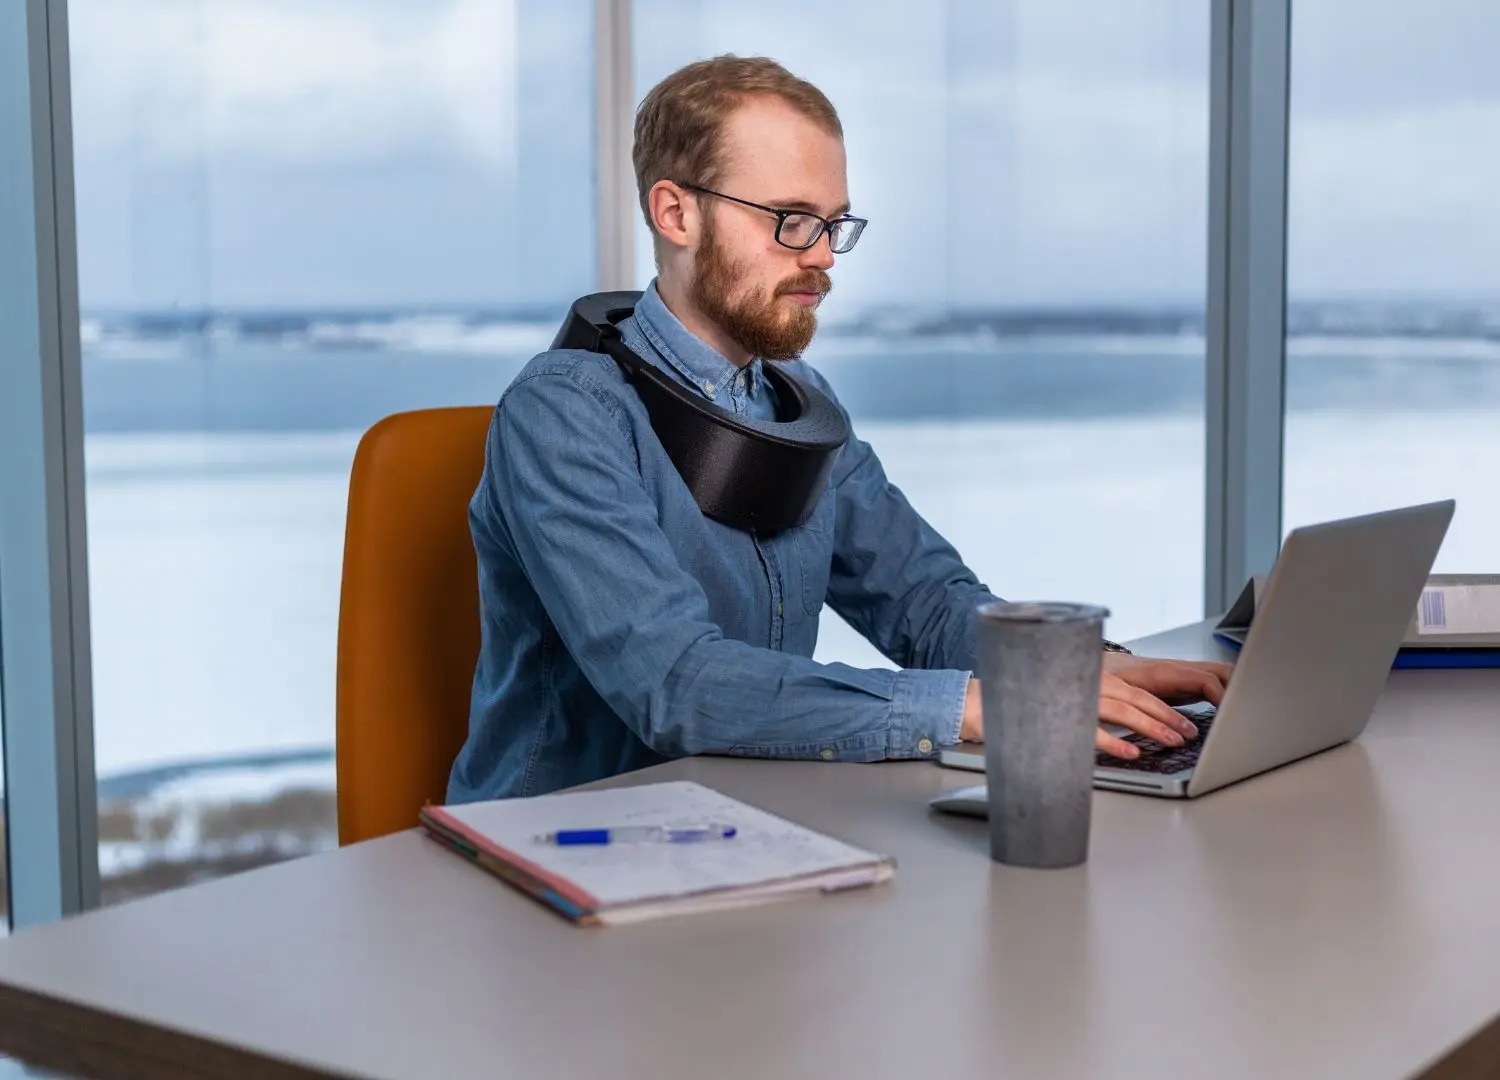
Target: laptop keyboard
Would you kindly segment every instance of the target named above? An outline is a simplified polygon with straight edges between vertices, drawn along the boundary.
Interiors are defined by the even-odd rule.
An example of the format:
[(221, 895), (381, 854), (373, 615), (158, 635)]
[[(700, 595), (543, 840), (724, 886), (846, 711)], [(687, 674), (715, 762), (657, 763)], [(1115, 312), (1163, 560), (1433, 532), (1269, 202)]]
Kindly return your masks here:
[(1140, 748), (1141, 754), (1137, 759), (1124, 759), (1102, 752), (1096, 753), (1096, 765), (1116, 769), (1164, 774), (1170, 774), (1194, 767), (1201, 752), (1204, 740), (1217, 714), (1210, 708), (1185, 710), (1186, 714), (1198, 729), (1198, 737), (1181, 748), (1166, 746), (1135, 732), (1128, 732), (1120, 736), (1122, 740)]

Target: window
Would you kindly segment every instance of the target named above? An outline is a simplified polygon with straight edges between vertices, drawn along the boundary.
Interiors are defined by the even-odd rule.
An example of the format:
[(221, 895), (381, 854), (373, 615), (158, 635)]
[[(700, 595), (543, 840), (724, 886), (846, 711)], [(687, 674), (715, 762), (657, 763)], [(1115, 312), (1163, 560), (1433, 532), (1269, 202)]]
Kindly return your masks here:
[(1500, 129), (1500, 77), (1488, 46), (1500, 35), (1500, 9), (1456, 0), (1426, 4), (1414, 20), (1405, 6), (1328, 0), (1294, 6), (1289, 173), (1287, 411), (1284, 499), (1286, 527), (1452, 496), (1458, 507), (1436, 567), (1449, 573), (1493, 570), (1493, 537), (1500, 523), (1494, 478), (1500, 470), (1500, 255), (1500, 215), (1492, 194), (1500, 187), (1500, 159), (1486, 133)]
[[(11, 929), (10, 914), (10, 883), (11, 879), (10, 860), (7, 841), (9, 834), (4, 819), (6, 812), (3, 783), (0, 783), (0, 936), (8, 935)], [(0, 781), (3, 781), (4, 767), (4, 695), (0, 692)], [(1, 679), (4, 671), (0, 671)]]
[[(1201, 617), (1204, 496), (1204, 302), (1206, 253), (1209, 6), (1160, 0), (1113, 6), (1082, 0), (950, 0), (915, 11), (908, 2), (837, 2), (820, 5), (817, 23), (837, 33), (786, 33), (806, 24), (806, 7), (786, 0), (752, 7), (687, 0), (635, 6), (636, 98), (682, 63), (723, 52), (771, 55), (827, 92), (844, 121), (854, 211), (872, 221), (856, 251), (840, 258), (809, 360), (828, 376), (895, 483), (1001, 596), (1102, 602), (1112, 609), (1109, 634), (1126, 638)], [(854, 632), (826, 611), (819, 659), (886, 665)], [(641, 225), (637, 247), (641, 285), (652, 273), (649, 236)]]
[(331, 845), (334, 841), (332, 761), (336, 627), (348, 470), (359, 434), (384, 414), (420, 406), (494, 403), (521, 364), (548, 343), (571, 298), (591, 290), (595, 277), (592, 5), (584, 0), (450, 0), (430, 3), (275, 0), (71, 0), (70, 10), (82, 328), (101, 875), (107, 901)]

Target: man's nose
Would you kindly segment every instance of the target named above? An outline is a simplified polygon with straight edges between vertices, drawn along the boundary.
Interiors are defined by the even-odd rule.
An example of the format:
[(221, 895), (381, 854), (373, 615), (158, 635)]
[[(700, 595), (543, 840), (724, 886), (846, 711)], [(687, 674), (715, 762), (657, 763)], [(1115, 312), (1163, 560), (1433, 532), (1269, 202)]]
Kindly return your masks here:
[(798, 263), (799, 269), (807, 270), (814, 269), (826, 271), (832, 268), (835, 262), (835, 257), (832, 251), (828, 234), (826, 230), (811, 247), (799, 252)]

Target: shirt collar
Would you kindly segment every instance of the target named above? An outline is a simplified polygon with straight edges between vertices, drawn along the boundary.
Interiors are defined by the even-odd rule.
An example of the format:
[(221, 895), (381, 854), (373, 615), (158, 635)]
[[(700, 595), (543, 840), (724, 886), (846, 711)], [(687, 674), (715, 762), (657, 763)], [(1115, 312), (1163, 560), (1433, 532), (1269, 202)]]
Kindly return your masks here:
[(757, 356), (743, 371), (687, 329), (670, 311), (661, 298), (653, 279), (634, 308), (635, 321), (642, 334), (668, 364), (690, 385), (694, 386), (710, 398), (726, 403), (735, 389), (746, 388), (753, 398), (763, 377), (761, 370), (762, 360)]

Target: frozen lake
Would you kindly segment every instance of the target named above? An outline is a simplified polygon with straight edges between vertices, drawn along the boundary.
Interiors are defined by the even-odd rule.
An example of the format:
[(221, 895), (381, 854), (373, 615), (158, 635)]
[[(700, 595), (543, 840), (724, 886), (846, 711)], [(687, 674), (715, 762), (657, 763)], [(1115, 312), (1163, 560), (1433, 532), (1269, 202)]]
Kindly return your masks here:
[[(348, 470), (359, 431), (330, 432), (93, 434), (88, 438), (88, 499), (97, 768), (101, 776), (167, 763), (271, 751), (332, 747), (335, 639)], [(859, 430), (879, 451), (892, 478), (1000, 596), (1097, 601), (1113, 610), (1107, 633), (1126, 638), (1201, 616), (1203, 426), (1195, 415), (865, 422)], [(1325, 409), (1291, 414), (1287, 437), (1286, 526), (1410, 502), (1454, 496), (1460, 507), (1438, 568), (1453, 571), (1495, 571), (1500, 509), (1493, 478), (1500, 473), (1500, 425), (1492, 408), (1443, 408), (1395, 412)], [(836, 618), (825, 615), (817, 657), (868, 665), (888, 663)]]

